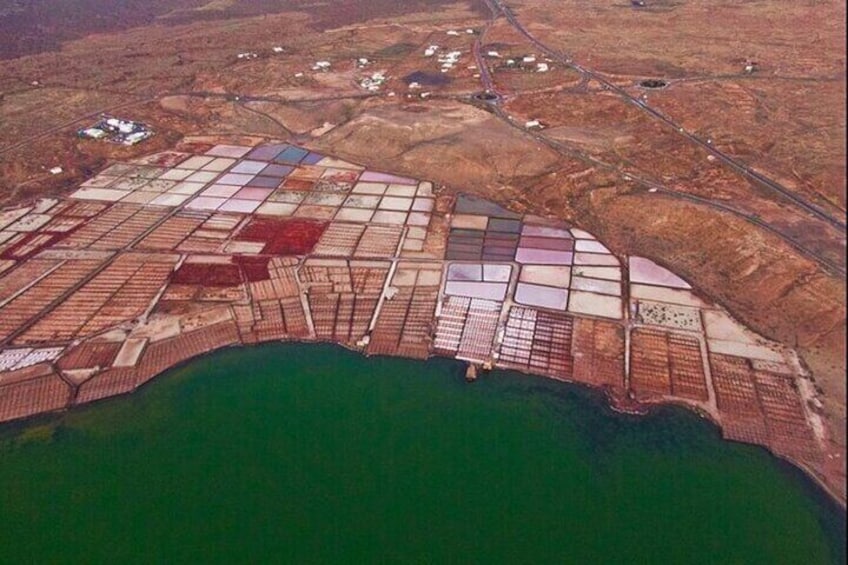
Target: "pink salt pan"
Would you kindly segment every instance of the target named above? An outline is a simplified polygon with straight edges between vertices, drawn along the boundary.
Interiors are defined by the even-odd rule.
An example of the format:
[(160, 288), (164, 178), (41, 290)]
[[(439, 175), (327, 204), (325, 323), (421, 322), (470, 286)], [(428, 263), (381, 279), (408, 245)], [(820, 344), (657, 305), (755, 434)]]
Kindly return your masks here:
[(430, 214), (423, 212), (411, 212), (408, 217), (407, 224), (414, 226), (428, 226), (430, 221)]
[(359, 181), (366, 181), (386, 183), (391, 183), (413, 185), (417, 185), (418, 181), (417, 180), (385, 173), (381, 173), (373, 171), (365, 171), (360, 177)]
[(227, 198), (233, 196), (239, 190), (239, 186), (221, 185), (215, 184), (203, 191), (202, 195), (209, 197), (218, 197)]
[(642, 257), (630, 256), (629, 261), (630, 283), (641, 283), (660, 286), (665, 286), (674, 288), (691, 289), (691, 286), (685, 281), (673, 273), (650, 260)]
[(610, 253), (609, 249), (602, 244), (596, 240), (584, 240), (580, 239), (582, 240), (577, 240), (575, 248), (577, 252), (604, 253)]
[(273, 191), (273, 189), (269, 189), (249, 187), (245, 187), (237, 192), (234, 197), (235, 199), (251, 200), (264, 201)]
[(567, 290), (525, 283), (520, 283), (516, 286), (515, 297), (515, 301), (521, 304), (559, 310), (565, 310), (568, 302), (568, 292)]
[(508, 265), (484, 264), (483, 267), (483, 280), (487, 282), (509, 282), (512, 269), (512, 267)]
[(187, 209), (202, 210), (215, 210), (225, 202), (224, 198), (198, 196), (191, 201), (186, 206)]
[(445, 285), (445, 294), (450, 295), (501, 301), (505, 298), (508, 284), (504, 283), (470, 282), (460, 281), (448, 281)]
[(238, 185), (240, 186), (248, 183), (255, 175), (249, 174), (227, 173), (217, 180), (217, 184), (232, 185)]
[(235, 165), (230, 171), (231, 173), (244, 174), (256, 174), (263, 170), (268, 165), (265, 162), (248, 160), (244, 160)]
[(541, 250), (526, 248), (518, 248), (515, 260), (520, 263), (527, 264), (556, 265), (570, 265), (572, 261), (572, 253), (563, 251)]
[(420, 197), (415, 199), (412, 206), (412, 210), (415, 211), (429, 212), (432, 211), (434, 204), (434, 200), (430, 198), (422, 198)]
[(479, 264), (470, 264), (454, 263), (449, 266), (447, 276), (448, 280), (455, 281), (482, 281), (482, 266)]
[(230, 199), (225, 202), (219, 209), (221, 211), (225, 211), (245, 213), (251, 213), (259, 206), (260, 202), (252, 200)]

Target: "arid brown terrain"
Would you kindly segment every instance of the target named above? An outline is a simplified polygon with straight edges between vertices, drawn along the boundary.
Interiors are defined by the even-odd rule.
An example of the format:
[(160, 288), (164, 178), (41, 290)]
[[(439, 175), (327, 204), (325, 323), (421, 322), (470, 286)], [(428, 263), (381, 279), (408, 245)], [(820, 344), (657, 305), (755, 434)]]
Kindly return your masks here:
[[(133, 2), (104, 10), (100, 2), (21, 2), (0, 12), (0, 151), (0, 204), (8, 206), (63, 193), (113, 163), (175, 147), (187, 136), (211, 136), (236, 143), (248, 136), (292, 142), (379, 170), (433, 180), (451, 191), (478, 194), (519, 213), (558, 218), (594, 234), (617, 256), (643, 255), (683, 276), (701, 294), (723, 306), (756, 331), (797, 350), (824, 398), (820, 410), (835, 454), (827, 481), (845, 502), (845, 200), (845, 3), (837, 2), (650, 1), (640, 8), (628, 2), (595, 3), (541, 0), (327, 2), (222, 0), (185, 2), (153, 1), (143, 14)], [(138, 146), (126, 147), (78, 139), (75, 132), (105, 112), (150, 124), (158, 134)], [(387, 79), (374, 90), (362, 81), (380, 70)]]

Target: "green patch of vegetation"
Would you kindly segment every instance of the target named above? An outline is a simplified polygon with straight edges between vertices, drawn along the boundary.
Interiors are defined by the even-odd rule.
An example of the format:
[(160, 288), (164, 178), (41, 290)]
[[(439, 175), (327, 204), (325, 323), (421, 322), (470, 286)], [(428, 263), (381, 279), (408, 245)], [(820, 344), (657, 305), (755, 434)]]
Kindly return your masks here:
[(404, 57), (412, 53), (417, 47), (415, 44), (407, 43), (396, 43), (398, 44), (391, 45), (377, 51), (373, 54), (373, 58), (377, 59), (384, 58), (397, 58)]

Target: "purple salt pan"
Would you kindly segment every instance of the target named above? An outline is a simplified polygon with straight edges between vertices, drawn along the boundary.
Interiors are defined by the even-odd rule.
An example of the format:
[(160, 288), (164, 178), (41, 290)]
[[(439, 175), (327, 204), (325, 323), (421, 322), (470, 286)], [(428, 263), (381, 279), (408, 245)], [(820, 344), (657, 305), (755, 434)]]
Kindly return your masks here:
[(572, 261), (572, 253), (563, 251), (540, 250), (525, 248), (518, 248), (515, 260), (520, 263), (525, 264), (562, 265), (570, 265)]
[(469, 282), (459, 281), (448, 281), (445, 286), (445, 293), (449, 295), (462, 296), (492, 300), (501, 301), (505, 298), (508, 284), (504, 283)]
[(267, 166), (259, 173), (264, 176), (275, 177), (281, 178), (286, 176), (293, 171), (293, 167), (285, 165), (272, 164)]
[(448, 246), (450, 250), (451, 249), (464, 252), (474, 252), (479, 254), (481, 250), (481, 246), (475, 244), (471, 244), (450, 242)]
[(482, 281), (482, 272), (481, 265), (477, 264), (466, 264), (454, 263), (449, 266), (447, 276), (448, 280), (455, 281)]
[(501, 265), (483, 264), (483, 279), (487, 282), (509, 282), (512, 269), (510, 265)]
[(223, 198), (207, 197), (201, 196), (195, 198), (186, 205), (186, 208), (198, 210), (214, 210), (221, 206), (226, 200)]
[(253, 179), (254, 175), (248, 174), (229, 173), (224, 175), (216, 181), (216, 184), (231, 185), (244, 185)]
[(267, 163), (260, 161), (244, 160), (237, 163), (229, 172), (233, 173), (252, 174), (256, 174), (266, 167)]
[(578, 240), (576, 244), (576, 251), (580, 252), (601, 253), (610, 253), (609, 249), (599, 242), (595, 240)]
[(506, 245), (484, 245), (484, 252), (489, 253), (505, 255), (509, 256), (511, 260), (511, 258), (514, 253), (515, 247)]
[(673, 273), (646, 258), (631, 256), (629, 259), (629, 271), (631, 283), (640, 283), (686, 289), (691, 289), (691, 286), (685, 281)]
[(273, 191), (272, 189), (257, 188), (251, 187), (245, 187), (235, 194), (235, 199), (264, 201)]
[(307, 165), (315, 165), (325, 157), (322, 155), (317, 153), (311, 152), (301, 161), (302, 164)]
[(496, 253), (489, 250), (484, 250), (482, 254), (482, 260), (487, 261), (493, 261), (504, 262), (513, 260), (513, 256), (510, 254)]
[(219, 210), (223, 211), (247, 213), (251, 213), (258, 207), (260, 203), (259, 201), (235, 199), (228, 200), (220, 206)]
[(281, 179), (273, 177), (269, 177), (257, 176), (252, 179), (248, 182), (246, 186), (253, 187), (274, 189), (281, 183)]
[(521, 304), (541, 307), (559, 310), (565, 310), (567, 305), (568, 297), (568, 290), (523, 283), (519, 283), (516, 288), (515, 295), (515, 301)]
[(366, 181), (386, 183), (391, 183), (413, 185), (417, 185), (418, 181), (417, 180), (398, 176), (386, 173), (382, 173), (374, 171), (364, 171), (360, 177), (359, 181)]
[(554, 250), (561, 251), (572, 251), (574, 248), (574, 242), (570, 239), (544, 237), (526, 236), (522, 236), (519, 243), (520, 247), (528, 248)]
[(210, 197), (222, 197), (226, 198), (235, 194), (240, 188), (238, 185), (223, 185), (215, 184), (203, 191), (202, 195)]
[(264, 145), (258, 147), (249, 153), (248, 158), (265, 161), (269, 161), (271, 160), (290, 146), (287, 144), (273, 144), (271, 145)]
[(446, 253), (446, 258), (450, 260), (480, 260), (480, 253), (478, 252), (469, 251), (452, 249), (449, 248)]

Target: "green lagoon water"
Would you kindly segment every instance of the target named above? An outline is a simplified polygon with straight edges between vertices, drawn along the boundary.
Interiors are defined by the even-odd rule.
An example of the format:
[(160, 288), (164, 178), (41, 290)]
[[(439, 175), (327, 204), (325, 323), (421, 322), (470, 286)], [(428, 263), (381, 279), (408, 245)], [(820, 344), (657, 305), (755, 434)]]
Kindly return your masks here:
[(643, 419), (612, 414), (596, 394), (581, 388), (500, 371), (467, 385), (459, 363), (442, 360), (426, 362), (362, 357), (333, 346), (275, 345), (219, 352), (162, 376), (138, 393), (29, 423), (0, 426), (0, 562), (7, 563), (582, 563), (820, 564), (845, 562), (845, 516), (796, 471), (757, 448), (724, 442), (714, 427), (684, 410), (666, 409)]

